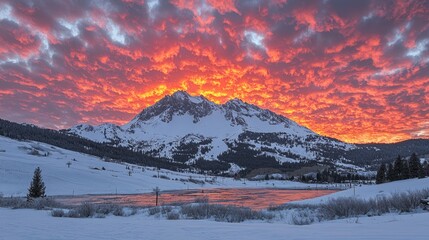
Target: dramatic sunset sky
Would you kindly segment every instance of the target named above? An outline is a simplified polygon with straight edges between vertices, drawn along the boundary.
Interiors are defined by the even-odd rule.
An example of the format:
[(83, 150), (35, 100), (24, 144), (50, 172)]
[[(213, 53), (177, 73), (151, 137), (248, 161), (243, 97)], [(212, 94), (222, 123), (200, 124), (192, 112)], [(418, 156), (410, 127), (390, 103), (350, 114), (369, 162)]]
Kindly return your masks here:
[(144, 108), (178, 90), (186, 90), (192, 95), (202, 95), (219, 104), (235, 97), (283, 115), (321, 134), (352, 142), (391, 142), (413, 138), (429, 138), (429, 1), (372, 1), (360, 0), (288, 1), (239, 0), (235, 1), (205, 0), (198, 1), (176, 0), (123, 1), (45, 0), (0, 0), (0, 117), (11, 121), (32, 123), (43, 127), (59, 129), (82, 123), (99, 124), (105, 122), (125, 124)]

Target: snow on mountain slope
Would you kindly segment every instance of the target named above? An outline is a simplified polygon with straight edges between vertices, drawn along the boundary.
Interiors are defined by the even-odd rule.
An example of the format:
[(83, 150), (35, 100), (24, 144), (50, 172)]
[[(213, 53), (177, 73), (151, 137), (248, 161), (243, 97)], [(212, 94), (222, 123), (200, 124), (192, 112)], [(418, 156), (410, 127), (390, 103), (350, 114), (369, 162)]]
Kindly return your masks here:
[(321, 145), (345, 151), (355, 148), (353, 144), (348, 144), (332, 139), (321, 136), (283, 116), (236, 99), (231, 100), (223, 104), (216, 104), (201, 96), (196, 97), (182, 91), (178, 91), (172, 95), (165, 97), (153, 105), (145, 109), (128, 123), (122, 126), (118, 126), (111, 124), (103, 124), (99, 126), (92, 126), (84, 124), (78, 125), (67, 130), (68, 133), (78, 135), (97, 142), (104, 142), (131, 148), (158, 157), (166, 157), (172, 159), (178, 154), (183, 154), (183, 144), (196, 144), (198, 149), (193, 149), (188, 159), (188, 163), (200, 158), (207, 160), (217, 160), (220, 154), (232, 150), (231, 148), (242, 143), (246, 144), (248, 149), (259, 151), (259, 155), (272, 156), (280, 162), (288, 161), (293, 162), (303, 160), (324, 160), (328, 158), (319, 151)]
[[(162, 169), (158, 171), (151, 168), (119, 163), (106, 162), (99, 158), (92, 156), (59, 148), (51, 145), (32, 141), (19, 141), (0, 136), (0, 194), (7, 196), (25, 196), (35, 169), (38, 165), (42, 170), (42, 176), (46, 186), (47, 195), (97, 194), (107, 193), (147, 193), (157, 186), (162, 190), (205, 188), (232, 187), (266, 187), (267, 185), (281, 187), (301, 187), (306, 185), (301, 183), (282, 181), (270, 181), (265, 183), (253, 182), (246, 182), (246, 186), (240, 181), (236, 181), (230, 178), (217, 177), (213, 183), (197, 184), (187, 181), (191, 177), (196, 180), (213, 180), (209, 177), (190, 173), (180, 173)], [(163, 175), (171, 179), (155, 178), (158, 174)], [(72, 163), (68, 169), (67, 165), (68, 162)]]

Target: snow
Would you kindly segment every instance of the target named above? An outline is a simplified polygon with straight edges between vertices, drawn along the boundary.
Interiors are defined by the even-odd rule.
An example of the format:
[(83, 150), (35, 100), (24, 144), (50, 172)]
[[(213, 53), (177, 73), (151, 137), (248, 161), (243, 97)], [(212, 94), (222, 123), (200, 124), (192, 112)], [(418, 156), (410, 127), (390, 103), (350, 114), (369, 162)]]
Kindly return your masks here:
[(230, 167), (227, 172), (231, 174), (233, 174), (237, 173), (242, 170), (242, 168), (238, 166), (239, 165), (233, 163), (229, 163), (230, 165)]
[(429, 188), (429, 178), (425, 178), (421, 179), (410, 179), (380, 184), (374, 185), (358, 185), (346, 190), (345, 190), (328, 195), (316, 198), (299, 201), (301, 203), (307, 203), (316, 204), (325, 202), (330, 199), (341, 197), (354, 197), (363, 199), (367, 199), (374, 198), (378, 196), (390, 196), (395, 193), (420, 190)]
[(336, 161), (335, 164), (336, 166), (350, 169), (353, 169), (357, 171), (361, 171), (364, 172), (365, 170), (364, 168), (356, 166), (352, 164), (345, 163), (340, 161)]
[[(283, 152), (290, 152), (302, 158), (311, 159), (316, 159), (316, 153), (311, 150), (313, 145), (326, 144), (338, 148), (348, 150), (355, 148), (356, 146), (320, 137), (310, 130), (286, 118), (237, 99), (233, 99), (222, 105), (213, 103), (201, 96), (190, 96), (187, 92), (179, 91), (170, 96), (176, 101), (184, 101), (192, 103), (197, 107), (203, 102), (210, 104), (207, 115), (197, 118), (186, 110), (176, 109), (171, 117), (171, 121), (166, 122), (164, 118), (172, 112), (165, 110), (145, 120), (139, 119), (139, 115), (125, 125), (119, 126), (111, 124), (104, 124), (97, 126), (79, 125), (70, 129), (70, 133), (74, 133), (88, 139), (98, 142), (108, 142), (112, 140), (119, 141), (119, 145), (133, 148), (134, 150), (160, 153), (156, 156), (171, 158), (174, 147), (180, 144), (181, 139), (189, 135), (201, 136), (206, 139), (212, 139), (211, 151), (201, 154), (190, 160), (195, 160), (201, 157), (208, 160), (215, 160), (219, 154), (228, 150), (225, 141), (232, 142), (237, 140), (239, 135), (246, 131), (261, 133), (275, 133), (283, 136), (284, 140), (295, 140), (299, 142), (305, 142), (307, 147), (303, 146), (292, 146), (288, 144), (273, 144)], [(280, 153), (276, 153), (272, 155), (280, 162), (292, 162)], [(305, 139), (310, 135), (315, 137), (314, 142), (309, 142)], [(270, 144), (264, 143), (264, 147), (273, 148)], [(158, 102), (147, 109), (157, 106)]]
[[(228, 178), (216, 177), (217, 181), (212, 184), (207, 183), (203, 186), (189, 182), (176, 181), (152, 177), (159, 173), (152, 168), (146, 167), (143, 172), (141, 167), (128, 164), (106, 162), (97, 157), (70, 151), (46, 144), (28, 141), (19, 141), (0, 136), (0, 173), (0, 193), (6, 196), (25, 196), (35, 168), (39, 166), (42, 170), (42, 176), (46, 186), (46, 195), (101, 194), (119, 194), (144, 193), (151, 192), (153, 188), (157, 186), (162, 190), (192, 189), (199, 188), (214, 188), (245, 187), (254, 188), (270, 186), (285, 188), (307, 187), (301, 183), (285, 181), (253, 182), (246, 181), (246, 183)], [(187, 179), (191, 176), (193, 179), (204, 180), (207, 176), (190, 173), (180, 173), (162, 169), (159, 174), (170, 178)], [(36, 147), (42, 155), (48, 152), (49, 156), (36, 156), (28, 153)], [(132, 170), (131, 177), (126, 166), (130, 166)], [(72, 162), (70, 168), (66, 167), (67, 162)]]
[(46, 239), (78, 239), (82, 240), (103, 239), (108, 240), (119, 239), (123, 240), (132, 239), (173, 239), (177, 240), (210, 239), (236, 240), (241, 239), (251, 240), (272, 239), (317, 239), (321, 240), (342, 239), (374, 239), (401, 240), (406, 239), (427, 240), (427, 227), (429, 223), (429, 213), (398, 215), (389, 215), (374, 217), (366, 217), (325, 222), (302, 226), (290, 225), (282, 223), (253, 222), (235, 223), (216, 222), (211, 220), (168, 220), (149, 217), (144, 214), (139, 214), (128, 217), (121, 217), (109, 216), (105, 218), (76, 219), (70, 218), (56, 218), (49, 216), (49, 211), (0, 209), (0, 225), (1, 239), (16, 240), (31, 239), (35, 240)]
[[(289, 225), (280, 219), (275, 219), (271, 222), (251, 221), (240, 223), (227, 223), (210, 220), (168, 220), (161, 218), (150, 217), (143, 213), (128, 217), (115, 217), (80, 219), (51, 217), (49, 211), (40, 211), (25, 209), (16, 210), (0, 208), (0, 239), (16, 240), (25, 239), (133, 239), (141, 238), (148, 239), (259, 239), (314, 239), (317, 233), (317, 239), (427, 239), (427, 227), (429, 223), (429, 213), (399, 214), (390, 214), (374, 217), (362, 217), (322, 222), (304, 226)], [(99, 158), (66, 150), (46, 144), (28, 141), (19, 141), (0, 136), (0, 192), (6, 196), (24, 196), (36, 166), (40, 166), (48, 195), (63, 195), (97, 193), (140, 193), (149, 192), (157, 186), (164, 190), (200, 188), (201, 185), (157, 178), (153, 177), (158, 171), (146, 167), (144, 172), (137, 166), (126, 164), (104, 162)], [(412, 179), (376, 185), (357, 186), (353, 188), (322, 197), (300, 201), (302, 203), (322, 203), (331, 198), (352, 196), (366, 199), (380, 195), (389, 195), (393, 193), (423, 189), (429, 187), (429, 178)], [(261, 183), (250, 181), (242, 182), (227, 178), (219, 178), (214, 184), (205, 184), (203, 188), (234, 187), (267, 187), (273, 184), (277, 187), (306, 187), (311, 185), (285, 181), (265, 181)], [(160, 174), (175, 178), (193, 178), (202, 180), (205, 176), (188, 173), (178, 173), (161, 169)], [(36, 148), (42, 156), (37, 156), (28, 154)], [(128, 171), (125, 166), (134, 169), (132, 175), (128, 177)], [(69, 161), (73, 162), (69, 169), (65, 164)], [(107, 170), (95, 170), (103, 167)]]

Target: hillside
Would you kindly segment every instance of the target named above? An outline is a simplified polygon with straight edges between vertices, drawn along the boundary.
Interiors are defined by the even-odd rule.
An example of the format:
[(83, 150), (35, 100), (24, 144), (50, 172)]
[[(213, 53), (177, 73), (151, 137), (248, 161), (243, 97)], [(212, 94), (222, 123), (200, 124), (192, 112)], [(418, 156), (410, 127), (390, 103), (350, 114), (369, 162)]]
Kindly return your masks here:
[[(25, 196), (31, 180), (34, 170), (38, 165), (42, 170), (42, 174), (46, 187), (47, 195), (64, 195), (110, 193), (147, 193), (157, 186), (162, 190), (190, 189), (199, 188), (238, 187), (264, 187), (268, 184), (283, 187), (306, 186), (300, 183), (285, 181), (270, 181), (266, 183), (248, 182), (244, 185), (242, 181), (236, 181), (231, 178), (218, 177), (214, 179), (207, 176), (183, 172), (175, 172), (164, 169), (158, 170), (152, 167), (145, 167), (124, 163), (107, 162), (98, 157), (71, 151), (47, 144), (33, 141), (19, 141), (4, 137), (0, 137), (0, 193), (6, 196)], [(71, 163), (70, 167), (66, 166), (69, 161)], [(189, 181), (190, 178), (198, 181)]]

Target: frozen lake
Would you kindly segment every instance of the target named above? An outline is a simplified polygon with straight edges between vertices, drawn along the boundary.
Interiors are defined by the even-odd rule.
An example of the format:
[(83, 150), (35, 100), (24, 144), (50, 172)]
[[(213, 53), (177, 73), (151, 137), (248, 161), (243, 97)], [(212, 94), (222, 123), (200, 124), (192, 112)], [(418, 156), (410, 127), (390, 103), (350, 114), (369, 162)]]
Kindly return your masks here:
[[(245, 188), (231, 188), (227, 189), (220, 188), (216, 189), (204, 189), (169, 191), (161, 192), (159, 199), (159, 205), (165, 205), (177, 203), (189, 203), (194, 202), (199, 199), (208, 199), (209, 204), (214, 204), (231, 205), (247, 207), (257, 210), (264, 209), (274, 205), (280, 205), (289, 202), (313, 198), (337, 192), (339, 190), (296, 190), (268, 188), (253, 189)], [(64, 196), (56, 197), (56, 200), (65, 204), (74, 205), (78, 205), (84, 202), (99, 204), (116, 204), (126, 206), (136, 206), (140, 207), (149, 206), (155, 206), (155, 193), (145, 193), (147, 194), (94, 195)]]

